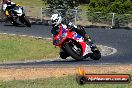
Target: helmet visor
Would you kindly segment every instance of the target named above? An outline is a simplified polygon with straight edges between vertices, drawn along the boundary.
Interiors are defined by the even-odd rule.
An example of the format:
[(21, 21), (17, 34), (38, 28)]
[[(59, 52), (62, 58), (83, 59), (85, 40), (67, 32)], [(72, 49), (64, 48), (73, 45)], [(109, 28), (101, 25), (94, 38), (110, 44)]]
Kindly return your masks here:
[(56, 20), (52, 20), (52, 24), (56, 24), (58, 20), (59, 19), (54, 19)]

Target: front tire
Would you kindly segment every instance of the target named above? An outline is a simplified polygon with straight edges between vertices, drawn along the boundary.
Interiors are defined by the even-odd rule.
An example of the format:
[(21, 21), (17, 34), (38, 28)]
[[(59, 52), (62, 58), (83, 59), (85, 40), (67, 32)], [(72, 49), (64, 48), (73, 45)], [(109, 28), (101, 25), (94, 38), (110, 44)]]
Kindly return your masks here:
[(31, 27), (31, 23), (30, 22), (26, 16), (24, 16), (20, 18), (20, 21), (28, 27)]
[(71, 48), (69, 44), (66, 44), (65, 47), (65, 51), (73, 58), (78, 61), (82, 60), (82, 56), (80, 56), (74, 52)]
[(31, 24), (27, 17), (24, 17), (24, 21), (26, 26), (29, 27), (31, 27)]

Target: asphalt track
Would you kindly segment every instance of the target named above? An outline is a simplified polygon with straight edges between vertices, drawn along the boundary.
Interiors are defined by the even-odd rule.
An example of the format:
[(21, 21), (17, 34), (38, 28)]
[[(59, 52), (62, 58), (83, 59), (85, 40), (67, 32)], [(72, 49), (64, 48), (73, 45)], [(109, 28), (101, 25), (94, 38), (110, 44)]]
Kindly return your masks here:
[[(96, 41), (96, 44), (99, 44), (115, 48), (118, 51), (114, 54), (109, 56), (104, 56), (98, 61), (96, 61), (89, 59), (83, 61), (79, 61), (79, 62), (72, 59), (64, 60), (63, 60), (56, 58), (56, 60), (49, 60), (45, 61), (31, 62), (18, 63), (6, 64), (0, 64), (0, 66), (12, 67), (16, 66), (17, 67), (24, 67), (28, 66), (29, 67), (31, 66), (36, 67), (53, 66), (67, 66), (90, 65), (94, 65), (111, 64), (131, 64), (132, 62), (132, 30), (118, 29), (110, 29), (92, 28), (85, 28), (86, 32), (92, 37), (92, 39)], [(51, 26), (39, 25), (33, 25), (31, 26), (33, 27), (29, 28), (22, 26), (17, 27), (9, 25), (5, 25), (5, 23), (1, 23), (0, 26), (0, 33), (5, 33), (21, 35), (36, 36), (38, 37), (51, 38), (51, 32), (50, 34)]]

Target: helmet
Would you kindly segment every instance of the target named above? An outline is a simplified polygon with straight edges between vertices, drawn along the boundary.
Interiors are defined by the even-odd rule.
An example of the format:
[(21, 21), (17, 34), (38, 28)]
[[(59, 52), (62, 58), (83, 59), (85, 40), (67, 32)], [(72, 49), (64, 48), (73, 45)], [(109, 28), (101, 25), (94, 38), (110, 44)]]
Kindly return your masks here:
[(62, 17), (58, 14), (53, 14), (51, 17), (51, 19), (52, 25), (57, 26), (61, 23), (62, 19)]
[(20, 6), (20, 4), (16, 4), (16, 6)]
[(6, 4), (11, 3), (11, 0), (6, 0), (4, 1)]

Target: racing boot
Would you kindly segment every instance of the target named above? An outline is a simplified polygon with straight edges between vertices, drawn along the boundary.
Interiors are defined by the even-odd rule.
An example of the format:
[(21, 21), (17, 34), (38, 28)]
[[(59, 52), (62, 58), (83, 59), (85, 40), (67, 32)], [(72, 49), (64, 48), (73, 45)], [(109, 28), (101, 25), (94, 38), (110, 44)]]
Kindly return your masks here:
[(67, 59), (65, 58), (69, 57), (69, 55), (61, 49), (60, 50), (60, 54), (59, 52), (60, 56), (61, 59)]
[(84, 38), (86, 43), (89, 45), (92, 51), (92, 52), (98, 49), (97, 48), (96, 46), (88, 35), (86, 34)]

